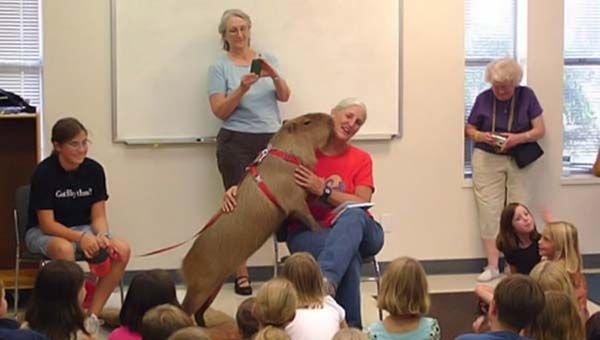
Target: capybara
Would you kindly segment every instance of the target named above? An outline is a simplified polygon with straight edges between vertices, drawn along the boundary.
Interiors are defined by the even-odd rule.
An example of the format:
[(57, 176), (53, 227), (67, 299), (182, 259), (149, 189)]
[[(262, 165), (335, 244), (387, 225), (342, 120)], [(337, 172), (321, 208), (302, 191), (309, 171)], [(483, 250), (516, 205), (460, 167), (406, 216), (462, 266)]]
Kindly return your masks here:
[[(307, 192), (294, 182), (294, 172), (298, 165), (269, 153), (257, 167), (260, 176), (281, 207), (277, 207), (258, 186), (253, 176), (247, 174), (239, 186), (236, 197), (237, 205), (233, 212), (221, 215), (213, 225), (203, 231), (197, 238), (183, 260), (182, 273), (188, 288), (183, 303), (184, 310), (191, 314), (197, 313), (197, 319), (201, 324), (201, 317), (216, 295), (225, 280), (239, 265), (250, 257), (278, 228), (289, 215), (293, 215), (315, 230), (320, 226), (312, 216), (306, 202)], [(285, 122), (281, 128), (270, 140), (270, 144), (273, 148), (295, 157), (308, 167), (313, 169), (316, 162), (315, 150), (325, 145), (331, 133), (332, 123), (330, 115), (322, 113), (310, 113)]]

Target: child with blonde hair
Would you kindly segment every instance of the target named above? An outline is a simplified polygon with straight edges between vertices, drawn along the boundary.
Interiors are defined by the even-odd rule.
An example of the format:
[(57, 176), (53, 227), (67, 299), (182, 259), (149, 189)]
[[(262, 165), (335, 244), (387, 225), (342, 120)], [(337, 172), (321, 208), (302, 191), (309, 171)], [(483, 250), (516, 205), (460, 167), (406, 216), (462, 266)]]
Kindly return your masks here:
[(201, 327), (189, 326), (191, 327), (186, 327), (178, 330), (174, 332), (171, 336), (169, 336), (167, 340), (210, 340), (209, 336)]
[(411, 257), (400, 257), (390, 263), (382, 278), (380, 291), (377, 302), (378, 307), (387, 311), (389, 315), (382, 321), (376, 322), (369, 326), (368, 335), (370, 339), (397, 339), (395, 338), (422, 340), (440, 340), (440, 328), (436, 319), (423, 316), (429, 311), (430, 303), (426, 274), (420, 263)]
[(356, 328), (343, 328), (338, 331), (331, 340), (368, 340), (368, 339), (367, 335), (358, 329)]
[(290, 338), (288, 334), (282, 329), (271, 325), (269, 325), (259, 330), (259, 331), (254, 339), (255, 340), (290, 340)]
[(536, 340), (561, 340), (570, 339), (577, 340), (585, 338), (584, 324), (582, 320), (576, 303), (572, 296), (560, 291), (549, 291), (545, 293), (545, 303), (544, 307), (527, 330), (527, 335)]
[(579, 248), (577, 228), (569, 222), (558, 221), (560, 222), (548, 222), (542, 231), (542, 236), (539, 242), (539, 250), (542, 258), (559, 263), (566, 269), (573, 287), (574, 292), (581, 314), (586, 320), (589, 315), (587, 308), (587, 283), (582, 271), (582, 265), (583, 263)]
[(283, 329), (294, 319), (298, 300), (296, 292), (291, 282), (283, 278), (273, 278), (262, 285), (257, 293), (254, 310), (255, 316), (259, 323), (261, 329), (267, 326), (272, 326)]
[(545, 260), (536, 265), (531, 271), (529, 276), (537, 282), (538, 282), (544, 291), (558, 291), (563, 292), (570, 296), (574, 297), (574, 291), (568, 274), (563, 266), (556, 262)]
[(289, 280), (293, 285), (296, 291), (298, 298), (298, 305), (294, 320), (287, 325), (286, 330), (292, 340), (310, 339), (315, 340), (330, 340), (340, 328), (347, 327), (345, 320), (345, 311), (330, 295), (324, 296), (323, 277), (318, 264), (312, 255), (306, 252), (297, 252), (288, 257), (285, 261), (281, 272), (281, 276)]
[(193, 319), (178, 306), (168, 303), (159, 305), (147, 311), (143, 317), (141, 333), (144, 340), (164, 340), (177, 331), (186, 327), (195, 326)]

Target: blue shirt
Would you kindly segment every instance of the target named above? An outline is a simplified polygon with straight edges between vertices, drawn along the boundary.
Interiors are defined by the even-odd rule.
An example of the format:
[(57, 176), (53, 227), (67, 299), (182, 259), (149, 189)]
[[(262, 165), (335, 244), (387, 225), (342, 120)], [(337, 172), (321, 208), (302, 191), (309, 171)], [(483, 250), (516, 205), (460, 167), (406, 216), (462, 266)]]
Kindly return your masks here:
[[(281, 127), (281, 118), (277, 103), (276, 92), (275, 86), (272, 79), (268, 77), (262, 77), (250, 87), (249, 91), (244, 94), (239, 104), (229, 117), (223, 122), (223, 128), (233, 131), (251, 133), (274, 133)], [(222, 92), (226, 97), (240, 86), (242, 76), (250, 73), (250, 65), (240, 66), (233, 63), (225, 53), (215, 63), (209, 67), (208, 76), (208, 96)], [(262, 55), (276, 70), (278, 66), (277, 60), (271, 55), (266, 53)]]
[(411, 331), (399, 333), (389, 333), (385, 328), (382, 321), (371, 324), (368, 328), (368, 336), (370, 340), (440, 340), (440, 328), (438, 322), (435, 318), (421, 317), (417, 328)]
[(466, 334), (458, 336), (455, 340), (530, 340), (530, 338), (521, 336), (516, 333), (508, 331), (493, 331), (495, 332), (478, 333), (480, 334), (472, 333)]

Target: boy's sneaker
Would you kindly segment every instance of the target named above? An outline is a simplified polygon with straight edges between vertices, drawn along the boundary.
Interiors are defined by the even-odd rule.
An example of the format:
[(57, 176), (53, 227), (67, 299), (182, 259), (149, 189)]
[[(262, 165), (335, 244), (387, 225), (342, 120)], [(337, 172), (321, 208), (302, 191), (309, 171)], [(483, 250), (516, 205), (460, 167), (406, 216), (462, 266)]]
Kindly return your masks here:
[(484, 268), (483, 272), (477, 277), (477, 281), (482, 282), (487, 282), (492, 280), (500, 276), (500, 273), (498, 268), (489, 267), (489, 266)]

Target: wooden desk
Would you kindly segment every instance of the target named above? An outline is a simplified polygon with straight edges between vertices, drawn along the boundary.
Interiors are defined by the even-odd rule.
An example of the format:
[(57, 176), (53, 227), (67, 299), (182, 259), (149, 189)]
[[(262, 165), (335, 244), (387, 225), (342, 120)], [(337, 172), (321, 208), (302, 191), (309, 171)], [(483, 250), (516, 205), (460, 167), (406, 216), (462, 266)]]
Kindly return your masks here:
[(15, 235), (13, 213), (15, 206), (15, 192), (17, 187), (29, 184), (31, 175), (40, 158), (39, 125), (39, 114), (0, 114), (0, 270), (7, 275), (6, 269), (11, 273), (15, 264)]

